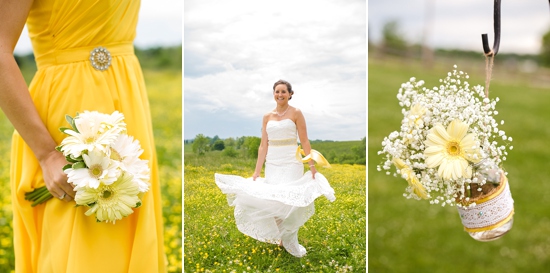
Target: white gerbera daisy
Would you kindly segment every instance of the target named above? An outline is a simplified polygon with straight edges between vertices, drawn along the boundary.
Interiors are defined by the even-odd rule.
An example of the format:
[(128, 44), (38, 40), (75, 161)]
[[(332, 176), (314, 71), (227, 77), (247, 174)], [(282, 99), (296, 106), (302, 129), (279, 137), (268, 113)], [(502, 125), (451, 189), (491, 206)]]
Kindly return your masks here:
[(139, 158), (139, 157), (143, 152), (140, 145), (138, 140), (134, 140), (133, 137), (126, 134), (120, 134), (111, 146), (110, 155), (111, 159), (119, 161), (123, 164), (122, 168), (132, 162)]
[(132, 175), (124, 172), (115, 182), (109, 185), (102, 184), (96, 189), (87, 187), (81, 189), (76, 193), (75, 200), (78, 205), (83, 205), (91, 207), (84, 214), (88, 216), (95, 214), (97, 222), (102, 222), (102, 221), (115, 223), (116, 220), (120, 220), (128, 215), (133, 213), (133, 209), (140, 206), (141, 202), (138, 196), (139, 192), (138, 185), (132, 182)]
[(149, 190), (150, 182), (149, 184), (150, 178), (150, 171), (148, 163), (148, 161), (146, 160), (137, 159), (126, 167), (128, 173), (132, 174), (134, 183), (137, 183), (141, 192), (145, 192)]
[(426, 147), (424, 154), (426, 157), (426, 163), (428, 168), (434, 168), (439, 166), (438, 175), (446, 180), (450, 179), (467, 178), (471, 178), (472, 174), (472, 169), (468, 161), (475, 163), (479, 162), (481, 158), (480, 151), (475, 134), (471, 133), (467, 135), (468, 125), (457, 119), (452, 121), (446, 129), (440, 124), (435, 125), (430, 131), (425, 142)]
[(134, 138), (125, 134), (121, 134), (111, 147), (110, 155), (111, 159), (121, 162), (120, 167), (123, 171), (129, 172), (133, 177), (133, 181), (139, 185), (140, 191), (144, 192), (149, 189), (150, 172), (148, 164), (148, 161), (140, 159), (139, 157), (143, 152), (138, 140), (134, 140)]
[(68, 181), (76, 186), (75, 189), (77, 190), (84, 187), (98, 188), (102, 184), (109, 185), (116, 181), (121, 174), (121, 171), (118, 167), (119, 163), (110, 159), (102, 152), (94, 150), (82, 155), (86, 166), (86, 168), (70, 168), (64, 171), (68, 176)]
[(83, 113), (79, 114), (73, 119), (76, 127), (76, 131), (69, 129), (64, 131), (68, 136), (61, 143), (61, 150), (65, 156), (71, 155), (75, 158), (79, 157), (84, 150), (92, 151), (93, 150), (99, 150), (106, 153), (106, 147), (112, 144), (116, 139), (118, 134), (126, 129), (126, 125), (123, 120), (124, 116), (117, 111), (114, 112), (110, 115), (104, 114), (94, 111), (90, 112), (86, 111)]

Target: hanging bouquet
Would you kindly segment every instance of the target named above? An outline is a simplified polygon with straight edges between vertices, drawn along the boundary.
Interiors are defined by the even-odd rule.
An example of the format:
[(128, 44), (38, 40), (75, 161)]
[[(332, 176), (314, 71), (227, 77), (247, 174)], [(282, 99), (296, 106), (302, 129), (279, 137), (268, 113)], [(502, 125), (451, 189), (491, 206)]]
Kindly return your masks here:
[[(133, 213), (133, 209), (141, 205), (141, 197), (149, 188), (150, 172), (147, 161), (139, 158), (143, 151), (138, 141), (126, 134), (126, 125), (124, 121), (124, 115), (116, 111), (110, 115), (92, 111), (85, 111), (74, 118), (65, 116), (71, 128), (59, 128), (62, 132), (68, 135), (57, 148), (66, 158), (69, 163), (63, 169), (68, 177), (68, 182), (73, 184), (76, 192), (75, 201), (78, 206), (86, 206), (90, 208), (84, 214), (88, 216), (95, 214), (97, 222), (114, 222)], [(51, 194), (44, 187), (27, 194), (27, 199), (33, 201), (33, 206), (51, 198)]]
[(477, 211), (488, 196), (501, 192), (507, 185), (506, 173), (501, 167), (509, 151), (514, 147), (509, 145), (512, 140), (504, 131), (499, 129), (499, 124), (494, 117), (499, 114), (495, 107), (499, 99), (489, 99), (482, 86), (471, 87), (467, 80), (469, 76), (461, 71), (456, 71), (456, 64), (453, 71), (448, 73), (447, 77), (440, 81), (440, 85), (430, 89), (424, 86), (424, 81), (417, 81), (414, 77), (402, 85), (397, 95), (403, 116), (400, 130), (390, 133), (382, 142), (383, 147), (379, 154), (385, 156), (385, 161), (377, 167), (379, 171), (384, 171), (389, 175), (400, 176), (409, 183), (404, 196), (408, 198), (429, 200), (430, 204), (457, 206), (463, 221), (473, 217), (473, 224), (464, 224), (468, 231), (482, 231), (496, 221), (500, 223), (503, 217), (509, 220), (513, 212), (513, 202), (510, 197), (506, 204), (499, 204), (505, 207), (505, 216), (499, 215), (493, 209)]

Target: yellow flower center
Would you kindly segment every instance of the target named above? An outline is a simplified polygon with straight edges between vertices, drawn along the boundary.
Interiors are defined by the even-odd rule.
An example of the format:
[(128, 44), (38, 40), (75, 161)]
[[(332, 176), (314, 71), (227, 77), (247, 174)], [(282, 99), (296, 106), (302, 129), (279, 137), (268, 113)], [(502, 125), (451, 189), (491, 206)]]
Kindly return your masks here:
[(109, 185), (104, 185), (99, 194), (99, 197), (98, 202), (104, 207), (113, 207), (117, 203), (115, 198), (116, 194), (116, 189), (113, 187)]
[(89, 167), (89, 173), (92, 177), (99, 178), (99, 177), (102, 173), (102, 169), (101, 165), (97, 164)]
[(108, 189), (107, 188), (104, 192), (103, 190), (102, 196), (104, 199), (108, 199), (112, 196), (112, 192)]
[(461, 149), (459, 143), (455, 141), (451, 141), (447, 143), (446, 149), (448, 154), (452, 156), (457, 156), (461, 154)]
[(88, 144), (91, 143), (93, 143), (96, 139), (96, 138), (92, 136), (90, 137), (86, 137), (88, 138), (84, 139), (84, 142)]

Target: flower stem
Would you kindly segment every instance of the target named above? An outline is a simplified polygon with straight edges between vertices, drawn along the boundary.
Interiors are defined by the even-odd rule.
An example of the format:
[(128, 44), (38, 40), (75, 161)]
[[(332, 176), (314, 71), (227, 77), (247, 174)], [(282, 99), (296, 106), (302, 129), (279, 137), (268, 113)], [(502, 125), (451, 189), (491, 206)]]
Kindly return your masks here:
[(31, 192), (29, 192), (25, 193), (25, 200), (27, 200), (33, 202), (31, 205), (33, 207), (37, 205), (45, 202), (53, 197), (51, 193), (49, 192), (45, 186), (39, 188), (37, 188)]
[(38, 199), (32, 204), (30, 205), (33, 207), (37, 205), (45, 202), (53, 197), (49, 191), (45, 193)]
[(25, 193), (25, 200), (33, 200), (43, 192), (43, 188), (38, 188), (34, 190), (35, 191)]

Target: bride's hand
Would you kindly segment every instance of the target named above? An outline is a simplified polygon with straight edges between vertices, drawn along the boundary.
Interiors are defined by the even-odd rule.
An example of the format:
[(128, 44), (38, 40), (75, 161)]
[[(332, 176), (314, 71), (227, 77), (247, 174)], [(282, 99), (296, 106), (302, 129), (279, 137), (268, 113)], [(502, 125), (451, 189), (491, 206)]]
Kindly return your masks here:
[(312, 174), (312, 178), (315, 179), (315, 174), (317, 173), (316, 169), (314, 165), (310, 165), (310, 170)]
[(260, 176), (258, 172), (257, 174), (256, 171), (253, 175), (253, 181), (256, 181), (256, 178)]
[(43, 178), (45, 183), (48, 190), (54, 197), (58, 198), (64, 196), (63, 200), (67, 202), (74, 200), (75, 192), (72, 185), (67, 182), (67, 176), (62, 170), (64, 166), (68, 163), (62, 153), (55, 150), (48, 154), (45, 158), (40, 161), (40, 165), (43, 173)]

